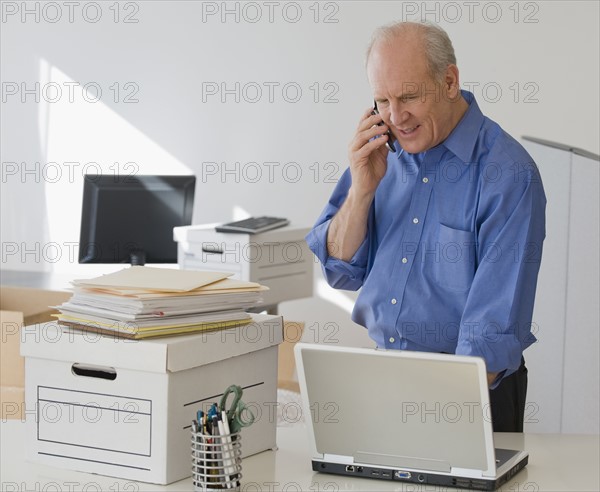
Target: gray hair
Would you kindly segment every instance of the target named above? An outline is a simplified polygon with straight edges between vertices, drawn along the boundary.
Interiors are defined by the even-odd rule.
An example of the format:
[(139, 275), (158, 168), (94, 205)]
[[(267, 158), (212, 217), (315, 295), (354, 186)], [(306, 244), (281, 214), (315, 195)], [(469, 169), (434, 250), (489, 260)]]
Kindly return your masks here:
[(448, 35), (441, 27), (427, 21), (420, 22), (396, 22), (377, 28), (373, 34), (366, 53), (366, 64), (368, 65), (369, 58), (372, 50), (375, 45), (380, 42), (389, 42), (400, 35), (407, 32), (413, 32), (422, 37), (429, 70), (431, 76), (434, 80), (438, 80), (444, 77), (448, 65), (452, 64), (456, 65), (456, 57), (452, 43)]

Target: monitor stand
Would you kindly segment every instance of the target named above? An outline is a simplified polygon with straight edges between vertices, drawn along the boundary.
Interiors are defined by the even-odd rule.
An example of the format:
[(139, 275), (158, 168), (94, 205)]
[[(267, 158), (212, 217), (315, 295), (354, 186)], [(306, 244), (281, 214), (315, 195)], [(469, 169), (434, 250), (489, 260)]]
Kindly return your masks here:
[(144, 250), (133, 250), (129, 252), (130, 258), (130, 264), (133, 266), (144, 266), (146, 262), (146, 255)]

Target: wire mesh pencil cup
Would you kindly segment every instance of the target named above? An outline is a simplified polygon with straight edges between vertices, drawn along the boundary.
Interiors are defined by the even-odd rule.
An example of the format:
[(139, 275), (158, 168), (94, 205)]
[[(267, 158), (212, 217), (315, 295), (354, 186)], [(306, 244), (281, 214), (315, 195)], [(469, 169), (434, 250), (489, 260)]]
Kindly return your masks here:
[(235, 433), (216, 435), (212, 435), (196, 432), (192, 428), (191, 437), (192, 465), (192, 476), (194, 491), (203, 492), (222, 490), (240, 491), (240, 486), (242, 462), (241, 455), (241, 433)]

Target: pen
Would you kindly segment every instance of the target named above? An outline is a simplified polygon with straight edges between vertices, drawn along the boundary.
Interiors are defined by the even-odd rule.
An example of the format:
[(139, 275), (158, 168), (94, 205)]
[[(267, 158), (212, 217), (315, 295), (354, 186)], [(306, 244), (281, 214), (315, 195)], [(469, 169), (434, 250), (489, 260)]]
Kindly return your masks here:
[(196, 417), (197, 423), (199, 423), (201, 425), (203, 421), (204, 412), (202, 410), (198, 410), (196, 413)]
[[(221, 482), (223, 478), (220, 476), (223, 469), (222, 454), (219, 450), (220, 443), (219, 442), (219, 437), (218, 418), (215, 412), (211, 418), (212, 422), (211, 426), (212, 430), (214, 449), (213, 460), (214, 458), (214, 474), (217, 475), (214, 480), (217, 482)], [(213, 408), (210, 409), (213, 410)]]
[(219, 424), (220, 433), (225, 436), (222, 440), (224, 441), (224, 467), (229, 480), (228, 487), (232, 489), (236, 485), (230, 481), (235, 472), (235, 454), (231, 439), (229, 425), (226, 412), (222, 409), (222, 418)]
[[(194, 437), (193, 441), (194, 445), (194, 453), (196, 465), (198, 468), (198, 473), (203, 476), (205, 468), (203, 467), (204, 462), (204, 458), (201, 433), (200, 435), (199, 430), (199, 425), (202, 425), (196, 420), (192, 420), (192, 424), (191, 426)], [(198, 443), (201, 443), (200, 447), (199, 448)]]

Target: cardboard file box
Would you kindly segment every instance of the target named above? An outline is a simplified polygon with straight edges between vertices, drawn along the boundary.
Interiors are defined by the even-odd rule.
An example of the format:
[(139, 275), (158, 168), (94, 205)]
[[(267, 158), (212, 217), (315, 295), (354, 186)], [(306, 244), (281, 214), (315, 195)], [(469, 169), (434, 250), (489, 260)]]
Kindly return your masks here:
[(268, 286), (270, 290), (263, 293), (264, 306), (272, 306), (284, 301), (313, 296), (313, 279), (314, 257), (304, 239), (305, 235), (309, 232), (310, 228), (289, 226), (256, 234), (232, 233), (216, 233), (214, 224), (178, 227), (174, 227), (174, 239), (178, 244), (178, 264), (181, 269), (196, 270), (226, 271), (233, 273), (232, 277), (240, 280), (256, 282)]
[(208, 410), (211, 403), (218, 402), (225, 388), (236, 383), (244, 388), (243, 400), (257, 417), (255, 423), (242, 431), (243, 457), (274, 448), (276, 444), (276, 420), (275, 416), (278, 344), (282, 341), (282, 319), (274, 316), (254, 315), (252, 324), (216, 332), (137, 341), (62, 331), (56, 323), (48, 323), (24, 332), (21, 350), (26, 362), (27, 453), (30, 460), (60, 467), (152, 483), (166, 484), (191, 476), (190, 427), (198, 409)]
[(24, 361), (19, 352), (20, 339), (23, 326), (50, 321), (54, 319), (50, 314), (58, 312), (48, 307), (49, 306), (60, 304), (72, 296), (71, 292), (60, 292), (29, 288), (1, 286), (0, 291), (0, 329), (1, 333), (0, 354), (0, 419), (24, 419)]

